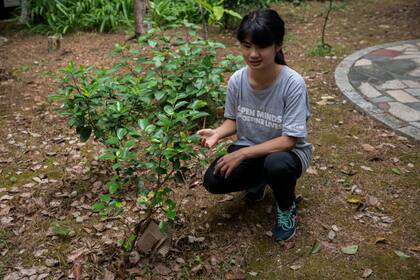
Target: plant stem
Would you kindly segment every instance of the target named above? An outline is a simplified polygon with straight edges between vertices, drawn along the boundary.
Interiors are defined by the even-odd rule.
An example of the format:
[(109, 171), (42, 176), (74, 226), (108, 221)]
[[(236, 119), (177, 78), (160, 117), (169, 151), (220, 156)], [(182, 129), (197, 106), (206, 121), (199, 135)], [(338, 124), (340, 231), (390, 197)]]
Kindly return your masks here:
[(328, 10), (325, 18), (324, 23), (322, 30), (321, 42), (322, 46), (326, 45), (325, 42), (325, 38), (324, 40), (325, 35), (325, 31), (326, 27), (330, 12), (331, 12), (332, 8), (332, 6), (333, 0), (330, 0), (329, 3), (329, 8)]

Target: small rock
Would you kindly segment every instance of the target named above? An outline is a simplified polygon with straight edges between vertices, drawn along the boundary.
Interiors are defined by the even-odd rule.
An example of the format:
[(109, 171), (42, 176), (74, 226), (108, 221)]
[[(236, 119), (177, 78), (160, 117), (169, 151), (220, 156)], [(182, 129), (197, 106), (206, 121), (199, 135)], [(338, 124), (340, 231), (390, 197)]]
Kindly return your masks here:
[(381, 221), (384, 223), (391, 224), (393, 221), (393, 219), (387, 216), (383, 216), (382, 218), (381, 216)]
[(43, 255), (49, 251), (46, 249), (43, 249), (35, 251), (34, 256), (34, 257), (38, 257), (37, 258), (42, 256)]
[(294, 265), (290, 266), (291, 269), (295, 271), (303, 267), (301, 266), (303, 265), (298, 264), (296, 265)]
[(338, 226), (336, 225), (332, 225), (332, 230), (336, 232), (340, 231), (339, 230)]
[(223, 213), (222, 216), (223, 218), (227, 219), (231, 219), (232, 217), (232, 215), (227, 213)]
[(48, 267), (55, 267), (59, 265), (59, 261), (55, 259), (48, 259), (45, 261), (45, 265)]
[(228, 273), (226, 276), (226, 280), (244, 280), (246, 279), (246, 275), (243, 273), (240, 272), (236, 273)]
[(248, 274), (254, 277), (255, 277), (259, 274), (257, 272), (251, 271), (252, 272), (248, 272)]
[(177, 259), (176, 257), (176, 262), (182, 265), (185, 264), (185, 260), (183, 258), (179, 257)]
[(136, 251), (132, 251), (129, 255), (129, 260), (130, 264), (134, 265), (138, 263), (140, 259), (140, 254)]
[(379, 199), (373, 196), (368, 196), (368, 197), (367, 201), (369, 205), (374, 206), (378, 205), (379, 201), (377, 200)]
[(197, 273), (202, 270), (203, 267), (202, 264), (199, 264), (197, 265), (190, 270), (194, 273)]
[(22, 269), (18, 272), (20, 272), (22, 276), (31, 276), (37, 273), (37, 269), (33, 268), (29, 268), (31, 269)]
[(271, 231), (266, 231), (265, 234), (266, 235), (269, 237), (272, 237), (273, 235)]
[(213, 266), (217, 265), (217, 258), (215, 256), (211, 256), (210, 261), (211, 265)]
[(50, 275), (47, 273), (41, 273), (43, 274), (39, 274), (37, 280), (42, 280), (48, 277)]
[(334, 230), (330, 230), (328, 234), (329, 241), (330, 239), (331, 241), (335, 239), (336, 235), (336, 232)]
[(373, 272), (373, 270), (369, 268), (368, 268), (364, 270), (362, 277), (364, 278), (368, 278)]
[(16, 272), (14, 272), (12, 273), (7, 275), (2, 279), (5, 280), (14, 280), (22, 278), (20, 277), (20, 273)]
[(104, 231), (105, 227), (103, 223), (99, 223), (92, 226), (95, 228), (98, 232), (100, 232)]
[(171, 269), (168, 268), (168, 267), (161, 263), (160, 263), (156, 265), (153, 271), (155, 274), (162, 275), (166, 276), (167, 275), (171, 273)]
[(0, 46), (2, 46), (8, 42), (8, 39), (6, 37), (0, 36)]

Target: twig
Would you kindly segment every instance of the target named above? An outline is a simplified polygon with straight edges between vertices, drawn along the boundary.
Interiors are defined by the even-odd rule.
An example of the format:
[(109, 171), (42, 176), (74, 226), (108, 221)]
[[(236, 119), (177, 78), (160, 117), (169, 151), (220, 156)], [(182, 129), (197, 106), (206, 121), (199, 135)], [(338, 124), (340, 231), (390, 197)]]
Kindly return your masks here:
[(332, 8), (332, 6), (333, 0), (330, 0), (329, 4), (329, 8), (326, 15), (324, 23), (322, 30), (321, 43), (324, 47), (325, 44), (326, 46), (324, 38), (325, 36), (325, 31), (326, 27), (330, 12), (331, 12)]

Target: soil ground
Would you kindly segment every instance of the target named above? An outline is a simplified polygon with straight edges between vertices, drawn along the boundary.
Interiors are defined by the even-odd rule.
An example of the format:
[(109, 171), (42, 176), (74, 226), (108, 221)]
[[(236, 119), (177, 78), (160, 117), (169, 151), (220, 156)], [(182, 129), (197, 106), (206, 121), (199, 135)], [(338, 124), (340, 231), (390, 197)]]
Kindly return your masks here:
[[(125, 34), (75, 33), (64, 36), (60, 51), (48, 54), (46, 36), (17, 31), (2, 22), (0, 26), (0, 35), (9, 38), (8, 43), (0, 47), (0, 189), (0, 278), (23, 269), (36, 268), (39, 275), (45, 265), (51, 279), (66, 278), (72, 273), (73, 264), (68, 259), (77, 249), (87, 249), (82, 264), (82, 279), (112, 279), (113, 275), (141, 279), (256, 279), (357, 279), (366, 276), (370, 279), (420, 279), (419, 253), (420, 239), (420, 195), (420, 146), (356, 111), (341, 95), (334, 83), (334, 69), (341, 59), (358, 49), (387, 42), (420, 38), (420, 0), (369, 0), (351, 1), (332, 12), (325, 39), (335, 49), (333, 54), (325, 57), (309, 56), (320, 36), (326, 4), (312, 1), (296, 7), (288, 3), (274, 6), (284, 18), (288, 32), (285, 43), (285, 54), (289, 65), (304, 76), (309, 90), (312, 112), (309, 128), (310, 141), (316, 147), (311, 169), (298, 182), (297, 193), (301, 195), (299, 227), (293, 241), (276, 244), (268, 235), (274, 220), (272, 196), (251, 208), (242, 203), (239, 193), (228, 196), (208, 195), (200, 185), (201, 172), (200, 168), (188, 187), (175, 189), (179, 219), (174, 231), (174, 248), (169, 257), (152, 264), (144, 257), (135, 268), (122, 270), (124, 255), (114, 242), (130, 232), (137, 216), (134, 202), (127, 201), (127, 212), (122, 219), (101, 220), (89, 207), (104, 191), (101, 184), (107, 180), (106, 171), (95, 158), (99, 149), (93, 142), (80, 143), (73, 130), (67, 128), (65, 120), (57, 116), (46, 96), (58, 88), (53, 79), (68, 62), (103, 67), (113, 64), (109, 54), (114, 44), (125, 40)], [(231, 34), (213, 33), (211, 39), (225, 42), (228, 52), (238, 54), (238, 46)], [(358, 244), (358, 251), (353, 255), (343, 254), (341, 247)], [(71, 232), (64, 238), (50, 232), (52, 225)], [(313, 244), (319, 244), (322, 250), (312, 255)], [(196, 242), (188, 242), (188, 236), (197, 236)], [(397, 256), (402, 251), (407, 257)]]

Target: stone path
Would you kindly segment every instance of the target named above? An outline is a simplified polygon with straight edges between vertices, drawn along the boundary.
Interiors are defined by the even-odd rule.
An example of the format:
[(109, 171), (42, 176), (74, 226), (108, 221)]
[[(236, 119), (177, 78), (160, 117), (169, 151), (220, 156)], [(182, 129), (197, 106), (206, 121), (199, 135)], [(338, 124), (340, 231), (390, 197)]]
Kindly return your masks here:
[(420, 38), (419, 40), (396, 42), (372, 47), (361, 50), (345, 58), (338, 66), (335, 73), (336, 82), (339, 88), (342, 92), (357, 108), (383, 123), (397, 132), (420, 142)]

